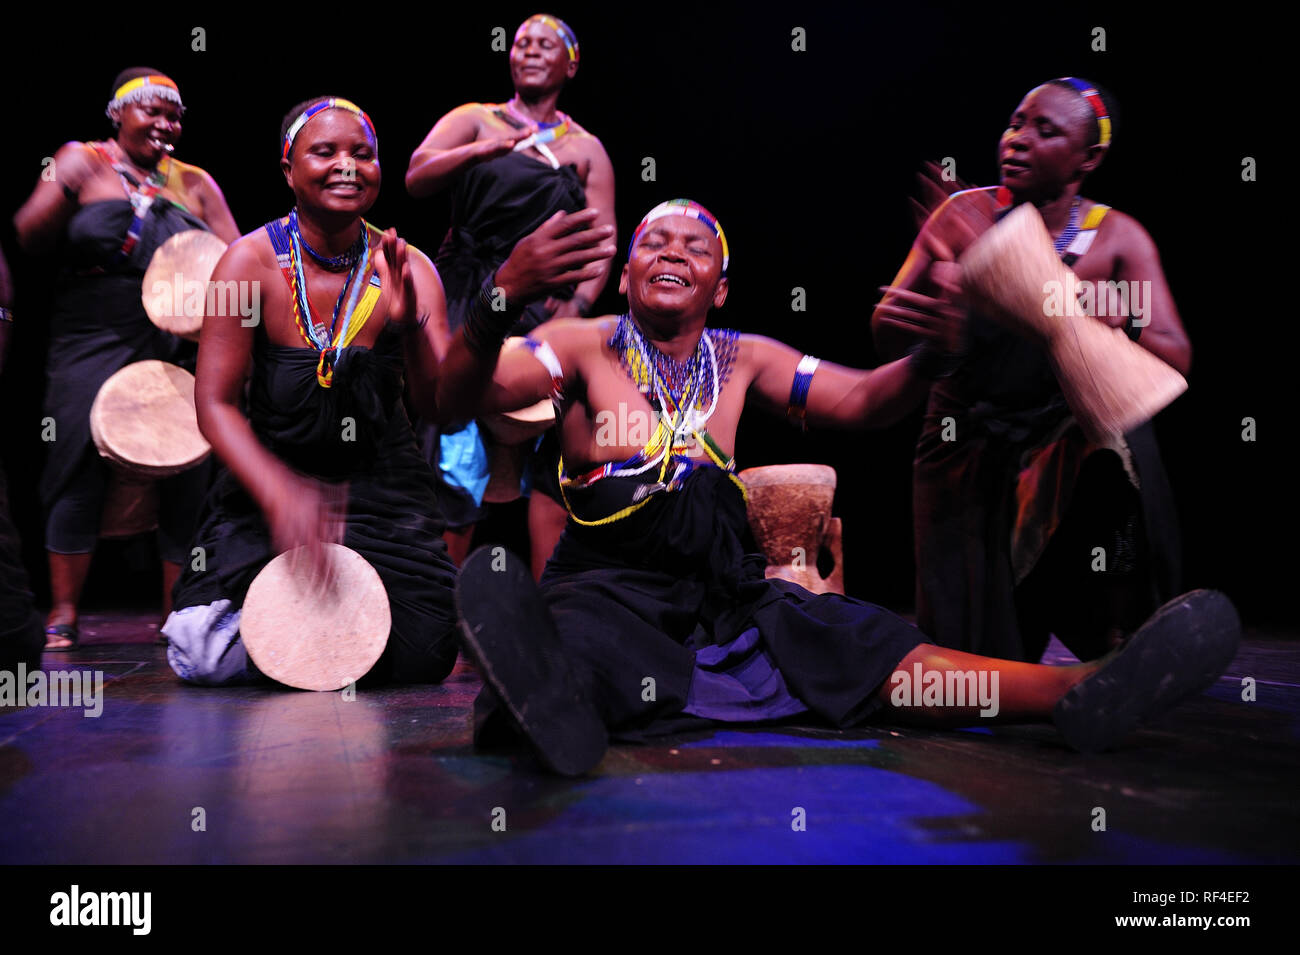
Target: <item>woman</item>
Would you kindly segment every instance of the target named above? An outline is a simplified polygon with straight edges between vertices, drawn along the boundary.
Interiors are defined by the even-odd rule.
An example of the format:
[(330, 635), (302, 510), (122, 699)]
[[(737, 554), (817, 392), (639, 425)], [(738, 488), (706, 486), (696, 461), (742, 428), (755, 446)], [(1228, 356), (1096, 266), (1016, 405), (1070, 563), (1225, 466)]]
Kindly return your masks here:
[[(1171, 497), (1149, 423), (1107, 449), (1090, 445), (1074, 421), (1043, 348), (978, 315), (969, 315), (966, 358), (932, 387), (915, 463), (914, 512), (918, 586), (918, 626), (941, 644), (991, 656), (1037, 661), (1053, 632), (1081, 659), (1094, 658), (1133, 630), (1148, 614), (1178, 591), (1179, 546)], [(932, 214), (872, 319), (878, 345), (886, 359), (908, 350), (910, 315), (960, 312), (960, 266), (953, 261), (975, 237), (1016, 204), (1034, 203), (1065, 262), (1085, 285), (1119, 281), (1142, 297), (1130, 299), (1130, 314), (1098, 315), (1185, 375), (1192, 355), (1153, 242), (1137, 220), (1081, 195), (1082, 181), (1103, 161), (1112, 139), (1110, 105), (1090, 82), (1064, 77), (1033, 89), (1017, 107), (999, 145), (1001, 186), (957, 192)]]
[[(614, 179), (611, 163), (599, 140), (556, 107), (564, 85), (578, 73), (579, 46), (569, 25), (542, 13), (529, 18), (517, 30), (509, 59), (515, 94), (507, 103), (468, 103), (441, 117), (412, 157), (405, 181), (412, 196), (425, 197), (451, 189), (452, 223), (436, 260), (448, 299), (448, 321), (453, 332), (464, 323), (466, 311), (482, 283), (500, 266), (515, 243), (557, 211), (574, 212), (588, 206), (598, 211), (597, 224), (614, 226)], [(458, 564), (463, 560), (472, 538), (474, 525), (485, 513), (479, 502), (486, 477), (458, 470), (452, 461), (480, 448), (474, 424), (460, 432), (425, 433), (449, 524), (448, 545)], [(529, 520), (535, 574), (539, 575), (563, 528), (565, 516), (555, 481), (558, 447), (549, 433), (536, 460), (535, 483), (545, 493), (530, 495)], [(608, 265), (595, 277), (529, 306), (513, 333), (521, 335), (557, 314), (587, 316), (608, 279)]]
[[(14, 220), (20, 244), (29, 252), (56, 250), (64, 262), (53, 307), (45, 412), (56, 428), (42, 480), (53, 603), (47, 621), (47, 651), (75, 648), (78, 638), (78, 604), (98, 535), (108, 472), (90, 437), (89, 410), (102, 383), (125, 365), (146, 359), (180, 360), (188, 356), (183, 342), (151, 325), (141, 302), (141, 282), (155, 250), (171, 235), (191, 229), (206, 229), (231, 242), (239, 232), (215, 180), (200, 168), (171, 158), (181, 132), (184, 109), (176, 82), (150, 68), (133, 68), (117, 76), (106, 111), (117, 132), (113, 140), (67, 143), (54, 154), (54, 177), (41, 180)], [(202, 491), (202, 469), (161, 482), (159, 533), (166, 615)]]

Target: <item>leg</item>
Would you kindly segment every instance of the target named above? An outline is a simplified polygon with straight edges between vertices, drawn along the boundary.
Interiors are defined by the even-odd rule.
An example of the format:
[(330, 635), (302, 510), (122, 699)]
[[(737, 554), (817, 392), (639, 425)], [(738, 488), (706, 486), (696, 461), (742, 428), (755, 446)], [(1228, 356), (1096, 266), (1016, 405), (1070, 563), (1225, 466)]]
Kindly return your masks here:
[[(915, 647), (900, 663), (889, 680), (876, 693), (897, 711), (901, 721), (938, 726), (972, 725), (984, 719), (1006, 722), (1041, 720), (1050, 716), (1071, 748), (1093, 753), (1109, 748), (1139, 724), (1212, 685), (1232, 661), (1240, 639), (1240, 621), (1230, 601), (1220, 593), (1200, 589), (1174, 599), (1159, 609), (1122, 648), (1101, 659), (1062, 668), (981, 657), (924, 644)], [(952, 704), (969, 700), (973, 685), (993, 692), (978, 706)], [(916, 693), (917, 680), (933, 689), (931, 696)]]
[[(961, 726), (978, 724), (986, 720), (1000, 723), (1025, 722), (1050, 718), (1054, 707), (1069, 690), (1101, 667), (1101, 660), (1060, 667), (991, 658), (922, 643), (900, 661), (893, 676), (876, 694), (893, 708), (899, 722), (936, 726)], [(942, 705), (916, 703), (911, 684), (915, 678), (917, 664), (922, 674), (975, 674), (979, 683), (993, 690), (997, 711), (995, 715), (983, 715), (981, 711), (990, 709), (972, 698), (966, 705), (952, 705), (952, 699), (942, 699)]]
[(528, 520), (531, 549), (531, 566), (534, 579), (539, 580), (564, 530), (568, 515), (564, 508), (545, 494), (535, 489), (529, 499)]
[[(93, 557), (92, 553), (64, 554), (48, 551), (52, 600), (51, 610), (47, 618), (47, 627), (70, 626), (75, 628), (78, 618), (78, 604)], [(46, 644), (46, 649), (67, 649), (75, 646), (75, 639), (61, 635), (51, 635)]]
[(165, 622), (172, 610), (172, 593), (176, 583), (180, 576), (182, 569), (181, 564), (163, 559), (162, 564), (163, 590), (162, 595), (162, 614), (161, 619)]

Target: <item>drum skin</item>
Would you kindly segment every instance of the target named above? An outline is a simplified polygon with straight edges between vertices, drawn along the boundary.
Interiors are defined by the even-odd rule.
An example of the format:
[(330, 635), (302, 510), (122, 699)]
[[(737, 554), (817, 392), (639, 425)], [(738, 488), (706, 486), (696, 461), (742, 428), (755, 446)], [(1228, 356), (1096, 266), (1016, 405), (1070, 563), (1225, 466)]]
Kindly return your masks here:
[(90, 411), (90, 430), (99, 453), (114, 465), (136, 477), (157, 479), (180, 473), (202, 462), (210, 452), (210, 447), (199, 431), (194, 404), (194, 377), (184, 369), (162, 361), (150, 360), (130, 364), (118, 371), (101, 386)]

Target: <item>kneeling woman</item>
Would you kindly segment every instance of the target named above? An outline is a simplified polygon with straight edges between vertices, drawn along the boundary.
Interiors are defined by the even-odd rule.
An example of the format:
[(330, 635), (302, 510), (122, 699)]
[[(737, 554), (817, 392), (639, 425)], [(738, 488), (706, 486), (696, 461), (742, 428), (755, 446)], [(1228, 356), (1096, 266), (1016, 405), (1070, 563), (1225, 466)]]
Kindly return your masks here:
[(208, 315), (203, 327), (196, 378), (197, 422), (224, 467), (204, 506), (192, 561), (175, 588), (174, 611), (164, 627), (170, 665), (184, 680), (206, 684), (245, 683), (259, 676), (239, 640), (240, 609), (251, 581), (274, 555), (296, 546), (334, 539), (364, 556), (383, 579), (393, 617), (388, 646), (369, 677), (402, 682), (436, 682), (448, 675), (456, 659), (452, 589), (455, 571), (446, 554), (432, 476), (417, 447), (402, 401), (404, 368), (420, 411), (434, 417), (434, 377), (448, 340), (442, 286), (429, 259), (390, 232), (382, 233), (362, 218), (377, 199), (381, 178), (375, 131), (368, 116), (348, 100), (322, 98), (303, 103), (286, 117), (281, 133), (281, 169), (296, 199), (293, 211), (235, 242), (217, 265), (213, 281), (250, 283), (260, 310), (256, 320)]

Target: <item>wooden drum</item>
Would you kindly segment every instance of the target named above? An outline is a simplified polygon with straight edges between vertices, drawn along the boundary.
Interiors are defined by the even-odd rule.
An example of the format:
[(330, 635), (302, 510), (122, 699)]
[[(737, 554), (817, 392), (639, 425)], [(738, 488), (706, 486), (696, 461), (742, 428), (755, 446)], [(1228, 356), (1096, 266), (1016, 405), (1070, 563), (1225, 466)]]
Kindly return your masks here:
[[(796, 584), (813, 593), (843, 593), (842, 524), (830, 514), (837, 481), (835, 469), (823, 465), (797, 464), (750, 468), (738, 473), (748, 492), (748, 516), (751, 529), (768, 561), (767, 578), (778, 577)], [(823, 579), (817, 567), (818, 555), (825, 547), (835, 560), (831, 573)]]

